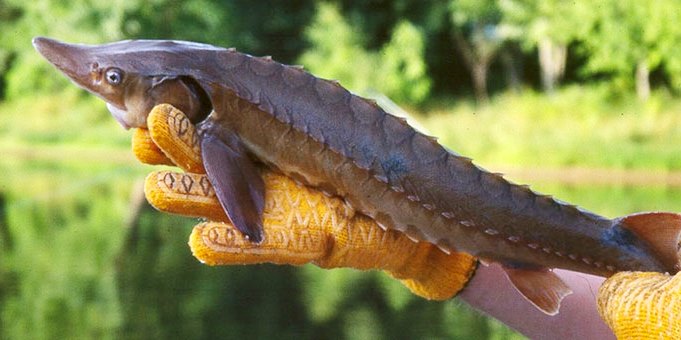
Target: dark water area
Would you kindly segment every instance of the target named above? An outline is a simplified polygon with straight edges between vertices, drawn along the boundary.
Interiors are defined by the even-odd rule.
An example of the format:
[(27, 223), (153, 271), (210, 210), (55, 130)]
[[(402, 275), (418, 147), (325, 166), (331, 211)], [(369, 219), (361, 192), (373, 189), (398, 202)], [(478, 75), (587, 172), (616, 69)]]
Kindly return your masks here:
[[(347, 270), (322, 270), (312, 266), (295, 267), (267, 265), (223, 267), (207, 267), (193, 258), (187, 245), (188, 235), (198, 220), (158, 213), (140, 198), (141, 180), (148, 168), (122, 166), (110, 167), (0, 162), (0, 243), (0, 339), (144, 339), (167, 338), (197, 339), (228, 338), (337, 338), (360, 339), (444, 337), (457, 339), (484, 338), (504, 339), (521, 337), (497, 322), (477, 315), (458, 301), (430, 302), (416, 297), (382, 273)], [(664, 187), (568, 186), (545, 182), (539, 189), (609, 216), (615, 216), (643, 210), (681, 210), (681, 189)]]

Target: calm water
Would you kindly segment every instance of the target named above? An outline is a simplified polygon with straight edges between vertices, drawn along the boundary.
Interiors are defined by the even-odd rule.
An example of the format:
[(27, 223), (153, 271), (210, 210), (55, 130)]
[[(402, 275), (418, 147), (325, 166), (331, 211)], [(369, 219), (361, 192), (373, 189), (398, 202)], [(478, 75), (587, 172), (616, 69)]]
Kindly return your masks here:
[[(191, 226), (198, 221), (156, 213), (139, 199), (140, 181), (150, 168), (70, 163), (0, 160), (0, 327), (0, 338), (12, 339), (173, 338), (303, 338), (336, 337), (361, 339), (407, 337), (489, 338), (502, 339), (519, 337), (495, 322), (476, 316), (455, 301), (441, 303), (421, 301), (381, 273), (365, 273), (349, 270), (323, 271), (310, 266), (298, 267), (263, 266), (209, 268), (194, 260), (186, 245)], [(664, 210), (681, 211), (681, 190), (662, 187), (582, 187), (543, 183), (539, 189), (609, 216), (616, 216), (643, 210)]]

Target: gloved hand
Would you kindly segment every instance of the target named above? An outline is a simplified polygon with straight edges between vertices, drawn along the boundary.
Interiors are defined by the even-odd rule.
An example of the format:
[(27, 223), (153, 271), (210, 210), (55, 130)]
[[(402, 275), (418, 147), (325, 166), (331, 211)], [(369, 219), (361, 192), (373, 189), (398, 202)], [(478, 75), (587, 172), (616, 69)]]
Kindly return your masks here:
[(599, 290), (598, 303), (599, 312), (608, 325), (619, 339), (681, 339), (681, 274), (670, 276), (658, 273), (638, 272), (621, 272), (606, 280)]
[(260, 244), (253, 244), (231, 225), (217, 199), (203, 167), (198, 136), (193, 126), (183, 113), (169, 105), (159, 105), (153, 109), (147, 120), (149, 130), (138, 128), (133, 137), (133, 152), (142, 163), (177, 165), (186, 172), (156, 171), (148, 175), (145, 184), (145, 193), (150, 204), (162, 211), (188, 216), (203, 217), (209, 220), (195, 226), (189, 241), (194, 256), (202, 262), (211, 265), (223, 265), (268, 263), (298, 265), (312, 263), (323, 268), (351, 267), (362, 270), (380, 269), (397, 279), (414, 293), (427, 299), (443, 300), (451, 298), (461, 290), (475, 271), (477, 260), (468, 254), (460, 253), (445, 254), (432, 244), (412, 241), (405, 235), (396, 231), (383, 231), (371, 218), (355, 213), (339, 199), (326, 196), (319, 192), (297, 184), (287, 177), (262, 168), (266, 191), (264, 218), (265, 240)]

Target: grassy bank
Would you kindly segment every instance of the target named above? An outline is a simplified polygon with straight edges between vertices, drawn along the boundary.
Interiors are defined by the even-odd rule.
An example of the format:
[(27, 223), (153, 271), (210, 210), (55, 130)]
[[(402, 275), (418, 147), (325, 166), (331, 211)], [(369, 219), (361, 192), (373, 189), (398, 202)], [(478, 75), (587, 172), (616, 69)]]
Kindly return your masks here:
[(569, 87), (549, 96), (528, 91), (521, 94), (508, 93), (493, 98), (488, 106), (477, 106), (469, 101), (439, 103), (420, 116), (423, 124), (431, 133), (439, 137), (441, 142), (459, 153), (473, 158), (477, 163), (492, 167), (501, 165), (528, 168), (540, 167), (545, 168), (578, 167), (671, 170), (681, 170), (681, 100), (673, 98), (664, 93), (655, 93), (646, 103), (633, 98), (611, 98), (606, 90), (596, 87)]
[(127, 148), (129, 141), (129, 134), (122, 130), (110, 116), (103, 102), (91, 95), (87, 95), (75, 88), (68, 88), (61, 93), (49, 95), (29, 96), (12, 101), (0, 102), (0, 147), (20, 147), (69, 146), (73, 148), (81, 147), (85, 148), (100, 147), (110, 148), (115, 147)]

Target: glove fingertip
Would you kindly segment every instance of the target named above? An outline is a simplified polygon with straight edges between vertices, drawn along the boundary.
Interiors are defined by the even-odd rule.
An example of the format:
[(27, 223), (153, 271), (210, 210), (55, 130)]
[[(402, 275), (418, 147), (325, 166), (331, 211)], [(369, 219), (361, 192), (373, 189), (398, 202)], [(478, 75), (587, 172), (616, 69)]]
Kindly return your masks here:
[(227, 223), (213, 222), (208, 221), (197, 225), (193, 228), (189, 241), (189, 245), (193, 255), (201, 262), (210, 265), (219, 265), (254, 264), (269, 263), (283, 265), (302, 265), (310, 262), (322, 256), (325, 250), (324, 235), (316, 233), (306, 233), (301, 230), (295, 230), (273, 227), (266, 230), (267, 238), (260, 244), (254, 244), (233, 226)]
[(152, 165), (174, 165), (174, 164), (153, 141), (148, 130), (143, 128), (139, 128), (134, 131), (132, 139), (132, 151), (136, 158), (142, 163)]

